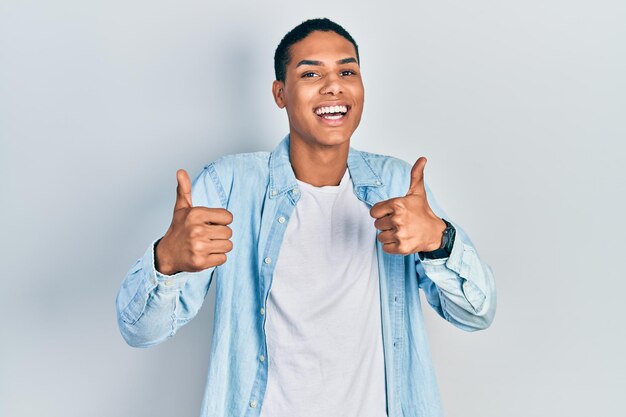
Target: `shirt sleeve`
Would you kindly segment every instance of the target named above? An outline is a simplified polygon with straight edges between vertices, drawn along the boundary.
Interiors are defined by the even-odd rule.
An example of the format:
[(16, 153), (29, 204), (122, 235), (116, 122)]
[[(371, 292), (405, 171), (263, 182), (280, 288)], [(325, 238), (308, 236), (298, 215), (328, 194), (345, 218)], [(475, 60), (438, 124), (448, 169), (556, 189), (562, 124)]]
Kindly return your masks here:
[(437, 203), (429, 188), (426, 186), (428, 203), (437, 216), (445, 218), (452, 223), (456, 230), (456, 235), (450, 256), (446, 258), (420, 260), (418, 254), (414, 254), (419, 283), (430, 305), (444, 318), (459, 328), (470, 331), (484, 329), (490, 325), (494, 318), (496, 307), (496, 296), (494, 276), (491, 267), (481, 260), (470, 238), (459, 225), (450, 220)]
[[(202, 305), (210, 286), (215, 267), (198, 272), (182, 272), (172, 275), (164, 275), (155, 269), (154, 250), (159, 239), (156, 239), (147, 249), (143, 256), (139, 258), (124, 277), (116, 298), (117, 321), (121, 334), (128, 344), (135, 347), (148, 347), (159, 343), (174, 335), (178, 329), (194, 317)], [(192, 183), (192, 199), (194, 206), (217, 207), (225, 207), (227, 202), (213, 163), (202, 171)]]

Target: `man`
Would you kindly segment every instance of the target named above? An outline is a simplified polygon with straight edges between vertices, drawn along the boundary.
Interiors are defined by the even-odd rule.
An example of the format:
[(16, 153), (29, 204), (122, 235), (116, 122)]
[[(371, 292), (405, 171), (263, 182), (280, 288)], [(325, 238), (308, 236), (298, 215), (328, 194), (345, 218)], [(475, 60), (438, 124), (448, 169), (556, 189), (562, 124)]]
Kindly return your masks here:
[(426, 338), (418, 291), (421, 287), (432, 307), (443, 317), (465, 331), (489, 327), (495, 312), (494, 282), (490, 268), (481, 261), (466, 233), (446, 219), (423, 182), (425, 158), (419, 158), (413, 167), (395, 158), (362, 152), (350, 148), (350, 138), (360, 122), (364, 99), (357, 44), (344, 28), (326, 19), (313, 19), (296, 27), (283, 38), (275, 54), (276, 80), (271, 87), (276, 104), (287, 111), (290, 133), (273, 152), (230, 155), (206, 166), (192, 185), (186, 171), (177, 171), (178, 188), (172, 223), (166, 234), (152, 245), (126, 276), (117, 298), (118, 323), (125, 339), (131, 346), (146, 347), (165, 340), (196, 315), (213, 280), (216, 286), (215, 321), (208, 378), (201, 416), (357, 416), (361, 417), (440, 416), (442, 412)]

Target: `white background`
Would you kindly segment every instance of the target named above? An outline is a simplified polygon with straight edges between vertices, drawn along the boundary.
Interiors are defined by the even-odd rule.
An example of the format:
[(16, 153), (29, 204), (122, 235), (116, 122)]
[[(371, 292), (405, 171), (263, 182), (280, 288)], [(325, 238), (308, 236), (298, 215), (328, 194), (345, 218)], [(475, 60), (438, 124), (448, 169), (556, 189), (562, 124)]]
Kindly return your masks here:
[(286, 31), (307, 18), (328, 16), (346, 27), (359, 43), (366, 91), (364, 118), (352, 141), (356, 148), (398, 156), (408, 161), (427, 155), (426, 179), (450, 217), (463, 226), (496, 274), (499, 307), (493, 326), (484, 332), (464, 333), (427, 311), (430, 340), (447, 417), (622, 416), (625, 376), (623, 307), (624, 293), (625, 171), (622, 165), (626, 135), (626, 4), (616, 0), (581, 1), (569, 0), (400, 2), (396, 1), (232, 2), (142, 0), (82, 1), (3, 0), (0, 4), (0, 250), (1, 261), (0, 416), (41, 416), (140, 417), (198, 415), (208, 365), (213, 309), (213, 290), (198, 317), (166, 343), (146, 350), (127, 347), (116, 329), (114, 299), (125, 272), (153, 240), (167, 230), (175, 196), (175, 170), (181, 166), (194, 175), (207, 163), (226, 153), (272, 149), (287, 131), (287, 119), (270, 98), (274, 49)]

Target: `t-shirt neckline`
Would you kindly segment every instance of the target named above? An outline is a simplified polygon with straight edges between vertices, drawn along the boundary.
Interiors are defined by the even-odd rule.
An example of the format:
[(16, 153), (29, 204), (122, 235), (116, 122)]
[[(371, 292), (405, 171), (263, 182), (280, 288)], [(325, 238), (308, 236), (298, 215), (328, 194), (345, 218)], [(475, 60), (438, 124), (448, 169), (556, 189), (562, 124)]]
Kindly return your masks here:
[(298, 186), (303, 189), (314, 192), (330, 193), (335, 194), (340, 192), (348, 183), (350, 179), (349, 171), (347, 166), (344, 174), (340, 181), (339, 185), (333, 186), (324, 186), (318, 187), (308, 183), (296, 179)]

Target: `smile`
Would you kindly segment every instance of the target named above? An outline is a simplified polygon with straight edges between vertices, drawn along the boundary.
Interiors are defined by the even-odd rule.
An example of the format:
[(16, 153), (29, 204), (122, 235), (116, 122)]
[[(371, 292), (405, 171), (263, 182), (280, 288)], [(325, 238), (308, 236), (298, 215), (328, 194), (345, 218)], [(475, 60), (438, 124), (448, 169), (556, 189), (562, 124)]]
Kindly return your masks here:
[(334, 106), (326, 106), (318, 107), (315, 111), (316, 114), (321, 117), (328, 120), (337, 120), (343, 117), (349, 110), (348, 106), (344, 105), (338, 105)]

